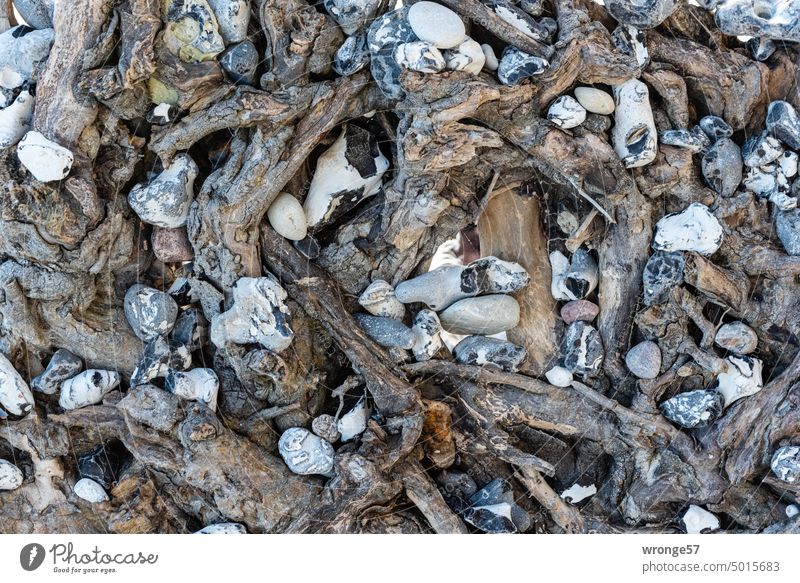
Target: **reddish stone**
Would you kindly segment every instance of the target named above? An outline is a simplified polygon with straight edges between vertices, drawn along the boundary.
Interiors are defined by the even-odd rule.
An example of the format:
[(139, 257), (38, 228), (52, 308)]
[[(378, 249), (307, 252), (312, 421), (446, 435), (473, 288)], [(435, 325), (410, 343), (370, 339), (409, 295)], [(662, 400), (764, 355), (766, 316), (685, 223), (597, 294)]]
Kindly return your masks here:
[(151, 241), (154, 253), (158, 259), (165, 263), (192, 261), (194, 257), (194, 253), (185, 228), (165, 228), (154, 226), (151, 237)]
[(591, 322), (596, 318), (599, 313), (599, 307), (592, 302), (585, 300), (574, 300), (566, 303), (561, 309), (561, 316), (565, 323), (569, 324), (578, 321)]

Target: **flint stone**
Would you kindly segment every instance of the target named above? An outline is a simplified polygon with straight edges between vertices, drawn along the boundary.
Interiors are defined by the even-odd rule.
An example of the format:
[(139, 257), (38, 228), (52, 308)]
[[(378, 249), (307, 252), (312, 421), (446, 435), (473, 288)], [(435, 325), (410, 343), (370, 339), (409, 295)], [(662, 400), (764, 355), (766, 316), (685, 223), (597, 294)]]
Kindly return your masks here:
[(617, 49), (624, 54), (633, 58), (639, 67), (645, 67), (649, 61), (649, 53), (645, 41), (645, 35), (643, 31), (633, 26), (620, 24), (612, 33), (612, 42)]
[(657, 377), (660, 371), (662, 358), (661, 352), (659, 346), (655, 342), (649, 341), (643, 341), (630, 349), (626, 355), (625, 359), (626, 365), (630, 371), (637, 377), (643, 379), (652, 379)]
[(471, 38), (468, 38), (454, 49), (445, 51), (444, 55), (447, 65), (447, 69), (461, 71), (474, 75), (480, 73), (486, 63), (486, 56), (481, 45)]
[(615, 109), (615, 105), (613, 97), (603, 90), (591, 87), (582, 86), (575, 88), (574, 93), (575, 97), (579, 104), (589, 112), (604, 115), (609, 115), (613, 113)]
[(206, 0), (165, 0), (167, 23), (163, 33), (163, 42), (169, 51), (186, 63), (191, 64), (212, 60), (225, 49), (224, 41), (219, 32), (217, 21), (210, 6)]
[(71, 151), (48, 139), (37, 131), (28, 131), (17, 146), (17, 156), (19, 160), (32, 175), (40, 182), (50, 182), (63, 180), (69, 173), (73, 163), (73, 155)]
[(165, 382), (165, 390), (184, 399), (202, 402), (208, 406), (212, 411), (216, 411), (219, 386), (219, 379), (212, 368), (196, 368), (184, 372), (172, 370), (168, 373)]
[(763, 388), (762, 371), (763, 365), (761, 360), (753, 357), (732, 355), (725, 358), (726, 369), (717, 375), (717, 390), (723, 397), (726, 408), (739, 399), (750, 396), (758, 392)]
[(679, 394), (663, 402), (660, 406), (663, 415), (670, 421), (678, 425), (689, 429), (707, 426), (712, 423), (721, 415), (723, 408), (722, 396), (715, 391), (703, 390), (696, 390)]
[(166, 228), (178, 228), (185, 225), (188, 217), (189, 209), (194, 195), (193, 186), (198, 173), (198, 167), (188, 154), (179, 154), (165, 170), (149, 183), (140, 183), (133, 187), (129, 193), (128, 200), (130, 206), (143, 222)]
[(570, 269), (564, 274), (563, 283), (567, 296), (573, 300), (579, 300), (584, 298), (593, 292), (598, 283), (599, 276), (598, 267), (596, 262), (587, 249), (583, 248), (579, 248), (573, 254), (570, 265)]
[(767, 60), (774, 53), (777, 48), (776, 43), (771, 39), (764, 37), (754, 37), (747, 41), (746, 46), (755, 60), (763, 62)]
[(700, 128), (704, 131), (711, 141), (713, 143), (724, 138), (730, 138), (733, 134), (733, 130), (729, 124), (721, 117), (712, 115), (702, 117), (698, 123)]
[(52, 21), (54, 12), (55, 0), (14, 0), (14, 6), (26, 24), (35, 29), (41, 29), (52, 28), (53, 25)]
[(465, 291), (473, 289), (479, 294), (514, 293), (524, 288), (530, 283), (531, 279), (524, 267), (517, 263), (502, 260), (494, 256), (488, 256), (476, 260), (467, 265), (461, 273), (461, 290)]
[(195, 534), (232, 534), (234, 535), (247, 534), (245, 526), (238, 523), (219, 523), (215, 524), (209, 525), (194, 533)]
[(467, 298), (454, 303), (446, 309), (439, 315), (443, 328), (448, 332), (455, 334), (477, 334), (490, 335), (508, 330), (516, 326), (519, 321), (520, 312), (519, 305), (513, 297), (506, 295), (488, 295), (479, 297)]
[(793, 256), (800, 255), (800, 210), (795, 209), (784, 211), (778, 211), (776, 214), (776, 232), (784, 248), (788, 254)]
[(718, 329), (715, 338), (715, 343), (719, 346), (724, 349), (740, 355), (748, 354), (753, 352), (757, 349), (758, 338), (756, 333), (752, 328), (740, 321), (725, 324)]
[(462, 289), (462, 273), (465, 267), (459, 266), (444, 266), (420, 275), (412, 279), (399, 283), (395, 289), (395, 297), (404, 304), (419, 302), (424, 303), (434, 310), (439, 311), (444, 309), (458, 300), (474, 296), (478, 293), (473, 286), (469, 286), (466, 290)]
[(256, 71), (260, 58), (257, 48), (250, 40), (245, 40), (227, 48), (219, 57), (220, 64), (233, 82), (237, 84), (250, 85), (255, 85)]
[(414, 335), (414, 342), (412, 349), (414, 355), (417, 361), (427, 361), (434, 357), (438, 351), (442, 348), (443, 344), (441, 337), (442, 326), (438, 317), (434, 311), (427, 309), (422, 309), (415, 315), (412, 328)]
[(110, 489), (117, 479), (121, 465), (121, 459), (115, 448), (107, 444), (101, 444), (90, 451), (78, 457), (78, 469), (80, 477), (90, 479), (103, 488)]
[(375, 17), (376, 13), (383, 3), (379, 0), (324, 0), (324, 6), (327, 11), (339, 25), (346, 35), (352, 35), (360, 31)]
[(465, 25), (458, 14), (448, 8), (437, 3), (426, 1), (421, 1), (412, 5), (408, 12), (407, 20), (415, 35), (421, 40), (428, 42), (441, 49), (447, 49), (456, 47), (465, 39), (466, 35)]
[(529, 529), (531, 525), (530, 516), (520, 507), (516, 504), (513, 491), (501, 478), (496, 478), (469, 498), (470, 506), (461, 514), (465, 521), (487, 533), (510, 533), (523, 532)]
[(654, 28), (659, 25), (677, 9), (678, 5), (674, 0), (605, 0), (605, 5), (609, 13), (620, 23), (642, 29)]
[(700, 153), (710, 148), (711, 142), (707, 135), (697, 126), (691, 130), (682, 129), (672, 130), (666, 130), (659, 133), (659, 139), (664, 144), (688, 149), (694, 153)]
[(696, 505), (691, 505), (682, 518), (682, 521), (687, 534), (699, 534), (708, 531), (713, 531), (719, 529), (720, 525), (719, 519), (712, 513)]
[(400, 9), (388, 12), (373, 21), (368, 30), (367, 41), (370, 53), (370, 61), (372, 77), (385, 96), (391, 99), (401, 99), (405, 94), (399, 82), (399, 77), (402, 70), (393, 57), (395, 48), (398, 44), (420, 40), (414, 33), (407, 19), (409, 7), (405, 6)]
[(458, 342), (453, 351), (457, 362), (467, 364), (499, 369), (508, 372), (516, 372), (527, 356), (527, 351), (522, 347), (506, 341), (495, 338), (490, 338), (483, 336), (469, 336)]
[(573, 375), (571, 371), (566, 368), (559, 366), (555, 366), (545, 372), (545, 377), (550, 384), (559, 387), (569, 387), (573, 381)]
[(34, 404), (34, 398), (27, 384), (8, 359), (0, 351), (0, 407), (9, 414), (18, 417), (23, 417), (32, 411)]
[(360, 34), (348, 37), (335, 53), (332, 67), (335, 72), (342, 76), (349, 76), (354, 74), (364, 68), (370, 61), (370, 53), (368, 48), (366, 34)]
[(590, 376), (599, 370), (602, 364), (604, 356), (604, 350), (602, 340), (597, 330), (586, 322), (574, 322), (568, 327), (561, 346), (561, 353), (565, 368), (574, 374), (585, 376)]
[(146, 343), (143, 353), (131, 377), (130, 386), (135, 386), (147, 383), (154, 378), (166, 376), (171, 369), (184, 370), (190, 368), (192, 360), (189, 348), (184, 344), (174, 341), (168, 342), (161, 336), (157, 336)]
[(402, 320), (405, 315), (405, 306), (396, 297), (394, 288), (387, 282), (383, 280), (374, 280), (362, 293), (358, 299), (358, 303), (368, 311), (371, 315), (391, 318), (397, 320)]
[(489, 45), (484, 43), (480, 45), (485, 58), (485, 65), (488, 70), (492, 71), (496, 71), (499, 66), (499, 61), (495, 53), (493, 48)]
[(655, 159), (657, 151), (657, 134), (651, 106), (649, 100), (649, 91), (646, 85), (637, 79), (630, 79), (624, 83), (613, 87), (616, 107), (615, 112), (615, 122), (611, 136), (614, 148), (621, 161), (625, 164), (626, 168), (633, 168), (643, 166), (650, 163)]
[(65, 349), (59, 349), (52, 356), (47, 368), (39, 375), (32, 380), (31, 385), (34, 390), (47, 394), (55, 394), (58, 390), (64, 381), (76, 375), (81, 371), (83, 364), (81, 359)]
[(362, 397), (353, 408), (340, 419), (337, 424), (337, 429), (343, 442), (350, 441), (363, 433), (366, 429), (368, 420), (371, 412), (367, 405), (366, 400)]
[(190, 242), (185, 228), (170, 229), (156, 226), (154, 225), (151, 236), (151, 242), (154, 254), (161, 262), (168, 263), (187, 262), (194, 260), (194, 251)]
[(40, 67), (48, 58), (54, 39), (54, 30), (50, 28), (35, 30), (29, 26), (22, 25), (11, 28), (0, 35), (0, 88), (15, 89), (27, 82), (34, 84), (37, 80), (35, 76)]
[(173, 122), (176, 118), (179, 111), (177, 107), (168, 103), (159, 103), (148, 112), (146, 118), (149, 123), (159, 125), (166, 125)]
[(353, 315), (354, 318), (368, 336), (380, 345), (387, 348), (394, 347), (404, 349), (410, 349), (414, 346), (415, 338), (414, 332), (401, 322), (391, 318), (374, 316), (358, 313)]
[(580, 103), (575, 99), (567, 95), (562, 95), (555, 100), (548, 109), (547, 118), (550, 122), (562, 129), (570, 129), (576, 127), (585, 121), (586, 115), (586, 111)]
[(6, 491), (13, 490), (21, 486), (24, 480), (24, 476), (21, 470), (17, 466), (6, 460), (0, 458), (0, 491)]
[[(772, 101), (769, 106), (766, 119), (766, 126), (768, 131), (792, 150), (800, 150), (800, 119), (794, 107), (789, 103), (785, 101)], [(800, 11), (800, 4), (798, 4), (798, 11)], [(798, 22), (800, 26), (800, 20)]]
[(719, 249), (723, 236), (723, 231), (719, 222), (706, 206), (700, 203), (693, 203), (683, 211), (667, 215), (658, 221), (656, 228), (656, 233), (652, 244), (654, 249), (662, 251), (694, 251), (703, 255), (711, 255)]
[(520, 31), (527, 36), (541, 42), (548, 43), (557, 28), (556, 22), (549, 18), (545, 18), (538, 22), (529, 16), (527, 13), (505, 0), (494, 0), (487, 3), (497, 15), (505, 22)]
[[(208, 322), (200, 310), (196, 308), (189, 308), (181, 313), (177, 319), (171, 335), (172, 341), (180, 345), (185, 345), (190, 352), (198, 349), (203, 346), (208, 329)], [(179, 368), (174, 366), (170, 368)]]
[(126, 293), (124, 301), (124, 312), (130, 326), (136, 336), (146, 342), (160, 336), (168, 334), (173, 328), (178, 312), (178, 307), (175, 301), (167, 294), (153, 288), (140, 284), (133, 284)]
[(656, 304), (661, 304), (666, 302), (672, 289), (682, 284), (684, 277), (685, 258), (683, 252), (670, 252), (656, 251), (648, 260), (643, 271), (644, 304), (648, 306)]
[(800, 43), (800, 4), (793, 1), (772, 2), (766, 1), (757, 2), (752, 0), (723, 0), (717, 6), (715, 17), (716, 24), (723, 33), (735, 36), (755, 36)]
[(758, 135), (749, 137), (744, 144), (741, 151), (744, 164), (749, 167), (756, 167), (768, 164), (780, 158), (784, 151), (780, 142), (766, 131), (764, 131)]
[(395, 48), (394, 57), (397, 63), (402, 67), (422, 73), (437, 73), (443, 71), (446, 67), (446, 62), (441, 52), (431, 43), (424, 41), (414, 41), (400, 44)]
[(771, 461), (771, 468), (774, 474), (782, 481), (793, 484), (800, 480), (800, 446), (784, 446), (777, 449), (773, 455)]
[(59, 405), (66, 410), (76, 409), (100, 403), (105, 395), (120, 384), (120, 375), (115, 371), (89, 369), (63, 382), (61, 388), (59, 400)]
[(507, 45), (503, 52), (499, 64), (497, 72), (499, 81), (506, 85), (517, 85), (523, 80), (530, 77), (541, 74), (548, 68), (549, 63), (546, 59), (529, 54), (522, 51), (511, 45)]
[(568, 302), (561, 307), (560, 314), (565, 323), (570, 324), (577, 321), (591, 322), (596, 318), (601, 308), (592, 302), (585, 300), (574, 300)]
[(321, 474), (329, 477), (333, 475), (334, 461), (334, 450), (330, 443), (300, 427), (294, 427), (286, 430), (282, 435), (278, 444), (279, 452), (290, 470), (294, 473), (304, 475)]
[(702, 172), (707, 184), (719, 194), (724, 197), (729, 197), (733, 195), (742, 180), (742, 158), (740, 148), (729, 138), (720, 138), (706, 151), (702, 159)]
[(225, 44), (228, 45), (244, 41), (247, 37), (247, 31), (250, 18), (250, 5), (248, 0), (207, 0), (216, 18), (219, 32)]
[(782, 156), (777, 161), (781, 171), (786, 178), (792, 178), (798, 174), (798, 160), (799, 158), (797, 153), (790, 151), (784, 151)]
[(23, 138), (30, 128), (32, 118), (34, 103), (34, 98), (29, 91), (26, 89), (21, 91), (14, 101), (8, 106), (0, 110), (0, 151), (12, 146), (18, 143)]

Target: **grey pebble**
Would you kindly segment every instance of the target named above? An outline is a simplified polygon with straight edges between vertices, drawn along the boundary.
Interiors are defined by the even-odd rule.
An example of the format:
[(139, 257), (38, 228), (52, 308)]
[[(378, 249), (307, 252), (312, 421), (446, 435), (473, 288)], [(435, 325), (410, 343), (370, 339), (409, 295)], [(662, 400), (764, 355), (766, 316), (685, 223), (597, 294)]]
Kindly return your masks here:
[(662, 356), (659, 346), (655, 342), (649, 341), (644, 341), (630, 348), (625, 358), (626, 365), (632, 374), (642, 379), (652, 379), (658, 376), (661, 366)]
[(383, 347), (395, 347), (403, 349), (410, 349), (414, 346), (415, 338), (414, 332), (402, 323), (392, 318), (375, 316), (358, 313), (353, 315), (354, 318), (368, 336)]
[(784, 211), (778, 210), (776, 213), (776, 232), (788, 255), (800, 255), (800, 209), (792, 209)]
[(706, 151), (702, 159), (702, 173), (708, 185), (723, 197), (729, 197), (733, 195), (741, 182), (743, 172), (741, 150), (729, 137), (721, 137)]
[[(772, 101), (769, 106), (766, 119), (766, 125), (769, 132), (792, 150), (800, 150), (800, 119), (794, 107), (789, 103), (785, 101)], [(800, 10), (800, 3), (798, 7)]]
[(153, 288), (140, 284), (133, 284), (126, 293), (124, 301), (124, 312), (131, 328), (136, 336), (144, 341), (148, 341), (159, 336), (168, 334), (173, 328), (178, 312), (178, 307), (175, 301), (167, 294)]
[(755, 331), (751, 327), (740, 321), (723, 324), (718, 330), (715, 337), (715, 343), (722, 348), (736, 354), (743, 355), (752, 353), (756, 350), (758, 342), (758, 337)]
[(256, 71), (260, 58), (257, 48), (251, 41), (247, 40), (228, 47), (220, 56), (219, 61), (223, 68), (233, 82), (237, 84), (254, 85), (256, 76)]
[(522, 347), (507, 341), (476, 335), (463, 338), (452, 350), (458, 363), (496, 368), (508, 372), (516, 372), (527, 356), (527, 351)]

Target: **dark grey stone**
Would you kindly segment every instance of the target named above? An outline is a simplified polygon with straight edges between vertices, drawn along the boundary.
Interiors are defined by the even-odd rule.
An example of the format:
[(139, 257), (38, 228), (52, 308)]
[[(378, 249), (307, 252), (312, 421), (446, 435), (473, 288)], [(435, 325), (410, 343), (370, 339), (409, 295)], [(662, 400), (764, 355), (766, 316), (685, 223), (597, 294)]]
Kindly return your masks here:
[(755, 60), (761, 61), (765, 61), (774, 53), (777, 48), (776, 44), (772, 39), (764, 37), (754, 37), (747, 41), (746, 46)]
[(691, 130), (683, 129), (666, 130), (659, 133), (660, 142), (665, 145), (669, 145), (688, 149), (695, 153), (703, 152), (712, 144), (707, 135), (697, 126)]
[(525, 348), (503, 340), (482, 336), (475, 335), (464, 338), (452, 349), (456, 359), (459, 363), (498, 368), (507, 372), (516, 372), (528, 354)]
[(178, 317), (174, 328), (171, 334), (172, 341), (181, 345), (185, 345), (190, 352), (201, 348), (206, 342), (208, 331), (208, 323), (201, 310), (194, 308), (189, 308), (181, 313)]
[(800, 255), (800, 209), (793, 209), (785, 211), (776, 211), (776, 232), (784, 248), (789, 255)]
[(173, 328), (178, 312), (178, 307), (175, 301), (167, 294), (141, 284), (133, 284), (126, 293), (124, 301), (124, 313), (135, 335), (145, 342), (159, 336), (168, 334)]
[(409, 8), (405, 6), (400, 9), (388, 12), (373, 21), (368, 30), (367, 37), (367, 42), (371, 57), (371, 73), (381, 91), (388, 97), (392, 99), (401, 99), (404, 93), (399, 83), (399, 77), (402, 70), (399, 64), (395, 61), (394, 54), (395, 49), (399, 44), (419, 40), (412, 30), (407, 18)]
[(353, 315), (356, 321), (366, 333), (369, 337), (382, 346), (387, 347), (395, 347), (405, 349), (410, 349), (414, 346), (415, 336), (413, 331), (402, 323), (390, 318), (374, 316), (365, 314), (358, 313)]
[(346, 35), (352, 35), (363, 29), (372, 19), (382, 4), (381, 0), (322, 0), (327, 11), (340, 26)]
[(82, 370), (83, 366), (81, 359), (65, 349), (59, 349), (53, 354), (49, 363), (44, 372), (32, 379), (31, 385), (33, 389), (46, 394), (55, 394), (59, 389), (62, 382), (76, 375)]
[(769, 106), (766, 119), (766, 126), (769, 132), (791, 149), (796, 150), (800, 150), (800, 119), (794, 107), (789, 103), (785, 101), (773, 101)]
[(93, 480), (102, 486), (106, 490), (110, 489), (118, 477), (122, 461), (119, 451), (122, 446), (114, 446), (110, 444), (104, 444), (96, 447), (90, 451), (78, 457), (78, 470), (81, 478), (87, 478)]
[(469, 505), (462, 513), (462, 518), (467, 522), (486, 533), (507, 533), (526, 532), (530, 527), (532, 522), (530, 516), (520, 507), (516, 504), (513, 490), (501, 478), (496, 478), (472, 495), (469, 499)]
[(335, 72), (342, 76), (347, 76), (352, 75), (365, 67), (370, 61), (370, 54), (365, 33), (348, 37), (335, 53), (334, 60), (332, 67)]
[(685, 262), (684, 254), (680, 252), (670, 252), (656, 251), (648, 260), (643, 271), (644, 302), (647, 306), (664, 303), (668, 300), (669, 294), (673, 288), (682, 284)]
[(545, 59), (524, 52), (509, 44), (504, 50), (497, 70), (498, 78), (504, 85), (516, 85), (526, 78), (541, 74), (548, 68), (549, 62)]
[(593, 327), (585, 322), (579, 321), (569, 325), (561, 345), (561, 354), (564, 364), (563, 366), (574, 374), (585, 376), (591, 376), (599, 370), (602, 365), (604, 354), (603, 344), (599, 332)]
[(743, 166), (740, 148), (730, 139), (723, 136), (713, 143), (703, 156), (702, 161), (702, 173), (708, 185), (723, 197), (730, 197), (735, 193), (742, 180)]
[(22, 18), (32, 28), (39, 29), (52, 28), (52, 22), (55, 0), (14, 0), (14, 5)]
[(669, 420), (678, 425), (689, 429), (706, 426), (714, 422), (719, 416), (723, 409), (722, 397), (716, 391), (704, 390), (695, 390), (677, 395), (663, 402), (660, 406), (663, 415)]
[(678, 4), (673, 0), (606, 0), (605, 5), (607, 10), (618, 22), (641, 29), (654, 28), (660, 24), (676, 10)]
[(733, 130), (729, 124), (719, 116), (709, 115), (700, 119), (699, 124), (700, 128), (706, 133), (712, 142), (712, 143), (723, 138), (730, 138), (733, 134)]
[(183, 344), (175, 341), (167, 342), (163, 337), (159, 336), (147, 342), (137, 365), (132, 374), (129, 386), (136, 386), (144, 384), (155, 378), (166, 376), (170, 369), (186, 370), (191, 366), (192, 360), (190, 350)]
[(219, 60), (223, 68), (233, 82), (237, 84), (255, 85), (256, 71), (260, 58), (257, 48), (251, 41), (246, 40), (229, 47), (220, 55)]

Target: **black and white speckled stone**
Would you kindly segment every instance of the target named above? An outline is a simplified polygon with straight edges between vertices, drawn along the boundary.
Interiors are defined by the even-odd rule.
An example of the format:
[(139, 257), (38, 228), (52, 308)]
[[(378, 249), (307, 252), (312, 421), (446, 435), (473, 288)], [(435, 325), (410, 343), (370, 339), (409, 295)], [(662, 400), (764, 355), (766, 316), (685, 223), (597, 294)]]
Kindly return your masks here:
[(732, 196), (741, 182), (743, 172), (741, 150), (730, 138), (721, 138), (712, 144), (704, 154), (702, 160), (702, 172), (707, 184), (719, 194), (724, 197)]
[(440, 313), (439, 316), (443, 329), (450, 333), (467, 335), (474, 334), (491, 335), (508, 330), (516, 326), (519, 321), (520, 313), (519, 305), (515, 299), (508, 295), (496, 294), (463, 299), (456, 302)]
[(14, 6), (19, 13), (23, 20), (28, 26), (38, 29), (52, 28), (52, 21), (55, 3), (56, 0), (14, 0)]
[(135, 335), (145, 342), (159, 336), (168, 334), (172, 330), (178, 314), (178, 307), (175, 301), (168, 294), (142, 284), (133, 284), (126, 293), (124, 301), (124, 312), (128, 322)]
[(720, 415), (723, 409), (722, 396), (715, 391), (705, 390), (696, 390), (679, 394), (663, 402), (660, 406), (663, 415), (670, 421), (678, 425), (689, 429), (706, 426), (714, 422)]
[(179, 111), (176, 106), (166, 103), (160, 103), (148, 111), (146, 118), (149, 123), (159, 125), (166, 125), (174, 122), (177, 117)]
[(181, 312), (177, 319), (171, 335), (172, 341), (186, 346), (190, 352), (198, 349), (204, 345), (208, 330), (208, 323), (201, 310), (194, 308), (190, 308)]
[(54, 40), (54, 30), (50, 28), (35, 30), (29, 26), (21, 25), (11, 28), (0, 35), (0, 87), (7, 89), (15, 89), (27, 82), (32, 84), (37, 81), (36, 74), (47, 59)]
[(514, 293), (524, 288), (530, 283), (531, 279), (524, 267), (518, 263), (502, 260), (494, 256), (488, 256), (476, 260), (467, 265), (461, 273), (461, 279), (460, 288), (462, 292), (467, 293), (473, 290), (478, 294)]
[(394, 58), (394, 49), (398, 44), (420, 40), (414, 33), (407, 19), (409, 8), (405, 6), (401, 9), (390, 11), (375, 19), (368, 29), (367, 42), (371, 57), (370, 62), (372, 76), (378, 86), (384, 94), (391, 99), (401, 99), (405, 93), (399, 83), (399, 77), (402, 70)]
[(388, 348), (393, 347), (404, 349), (410, 349), (414, 346), (415, 338), (414, 332), (401, 322), (391, 318), (375, 316), (359, 313), (357, 313), (352, 316), (369, 337), (380, 345)]
[(59, 349), (53, 354), (47, 367), (41, 374), (32, 379), (31, 385), (34, 390), (47, 394), (55, 394), (59, 389), (62, 383), (66, 380), (78, 374), (81, 370), (83, 366), (81, 359), (65, 349)]
[(330, 443), (334, 443), (339, 440), (340, 436), (337, 426), (337, 420), (332, 415), (326, 414), (322, 414), (312, 420), (312, 430), (314, 434), (324, 439)]
[(645, 67), (650, 61), (649, 52), (645, 43), (645, 35), (644, 31), (632, 26), (620, 24), (616, 27), (612, 33), (612, 42), (617, 49), (624, 54), (633, 58), (639, 67)]
[(788, 151), (784, 151), (780, 158), (776, 160), (781, 171), (787, 179), (793, 178), (797, 175), (800, 162), (800, 157), (796, 152)]
[(795, 256), (800, 254), (800, 210), (795, 209), (784, 211), (778, 211), (776, 214), (776, 232), (787, 254)]
[(648, 306), (666, 302), (672, 289), (682, 284), (684, 277), (685, 258), (683, 252), (670, 252), (656, 251), (648, 260), (643, 271), (644, 304)]
[(457, 362), (461, 363), (500, 369), (507, 372), (516, 372), (527, 356), (527, 351), (522, 347), (500, 339), (473, 335), (465, 338), (456, 345), (453, 351)]
[(119, 475), (119, 471), (122, 464), (122, 459), (120, 455), (120, 448), (116, 447), (112, 444), (101, 444), (89, 451), (78, 456), (78, 471), (81, 478), (87, 478), (94, 481), (106, 489), (110, 489), (117, 479)]
[(719, 222), (706, 206), (700, 203), (692, 203), (683, 211), (666, 215), (656, 223), (656, 232), (652, 245), (654, 249), (662, 251), (692, 251), (705, 255), (711, 255), (719, 249), (723, 238), (723, 230)]
[(18, 467), (9, 461), (0, 458), (0, 492), (14, 490), (20, 487), (23, 483), (24, 479), (24, 475)]
[(116, 371), (89, 369), (63, 382), (60, 389), (59, 404), (65, 410), (76, 409), (100, 403), (105, 395), (117, 387), (120, 382), (120, 375)]
[(768, 164), (780, 158), (784, 152), (784, 150), (780, 142), (766, 131), (764, 131), (759, 134), (752, 136), (746, 140), (741, 150), (743, 162), (747, 167), (756, 167)]
[(717, 6), (715, 17), (716, 24), (723, 33), (735, 36), (756, 36), (794, 42), (800, 42), (800, 3), (791, 0), (775, 2), (771, 1), (737, 0), (723, 0)]
[(643, 166), (650, 163), (655, 159), (657, 152), (657, 133), (649, 98), (649, 91), (646, 85), (637, 79), (631, 79), (621, 84), (613, 86), (616, 107), (614, 116), (615, 124), (611, 132), (612, 143), (618, 156), (628, 169)]
[(574, 97), (566, 95), (562, 95), (555, 100), (549, 107), (547, 115), (547, 119), (556, 126), (563, 129), (570, 129), (578, 126), (585, 121), (587, 112)]
[(256, 71), (260, 59), (258, 51), (255, 45), (250, 40), (245, 40), (227, 48), (220, 56), (219, 61), (225, 71), (234, 83), (238, 84), (255, 85)]
[(794, 445), (779, 447), (774, 453), (772, 457), (770, 466), (774, 474), (782, 481), (792, 484), (797, 483), (800, 479), (800, 446)]
[(599, 273), (597, 263), (587, 249), (581, 247), (575, 251), (571, 259), (569, 270), (564, 274), (563, 285), (567, 295), (572, 300), (578, 300), (583, 299), (593, 292), (597, 286), (599, 278)]
[(146, 343), (144, 350), (132, 374), (130, 382), (131, 387), (145, 384), (155, 378), (166, 376), (171, 369), (182, 370), (188, 369), (192, 362), (191, 353), (188, 347), (182, 343), (174, 341), (167, 342), (162, 336), (157, 336)]
[(774, 53), (777, 48), (776, 44), (772, 39), (765, 37), (754, 37), (747, 41), (746, 45), (752, 56), (755, 60), (763, 62), (767, 60)]
[(497, 72), (498, 78), (504, 85), (516, 85), (525, 79), (533, 76), (542, 74), (549, 66), (549, 62), (543, 58), (528, 54), (508, 44), (503, 51)]
[(212, 368), (196, 368), (186, 371), (170, 370), (166, 377), (165, 384), (165, 390), (184, 399), (201, 402), (207, 405), (212, 411), (216, 411), (219, 386), (219, 379)]
[(770, 103), (766, 119), (766, 126), (768, 131), (792, 150), (800, 150), (800, 119), (794, 107), (789, 103), (785, 101), (774, 101)]
[(481, 45), (471, 38), (468, 38), (453, 49), (443, 51), (444, 56), (449, 70), (463, 71), (475, 75), (481, 72), (487, 60), (486, 53)]
[(736, 354), (743, 355), (752, 353), (756, 350), (758, 342), (758, 337), (755, 331), (751, 327), (740, 321), (735, 321), (721, 326), (718, 330), (715, 337), (715, 343), (722, 348)]
[(365, 34), (361, 33), (353, 36), (348, 37), (335, 53), (332, 67), (335, 72), (342, 76), (349, 76), (354, 74), (368, 65), (370, 61), (370, 53), (367, 44), (367, 39)]
[(642, 29), (654, 28), (660, 24), (676, 10), (678, 3), (674, 0), (606, 0), (605, 5), (608, 11), (618, 22)]
[(644, 379), (652, 379), (657, 377), (661, 368), (662, 357), (659, 345), (652, 341), (644, 341), (630, 348), (625, 357), (625, 362), (629, 371), (639, 378)]
[(221, 523), (209, 525), (206, 526), (200, 530), (195, 532), (194, 534), (235, 534), (233, 535), (241, 534), (247, 534), (245, 526), (238, 523), (232, 523)]
[(249, 0), (207, 0), (216, 18), (219, 32), (225, 44), (229, 45), (241, 42), (247, 38), (248, 27), (251, 13)]
[(537, 22), (530, 15), (507, 0), (493, 0), (483, 3), (491, 8), (500, 19), (509, 24), (527, 36), (543, 43), (549, 43), (557, 29), (557, 23), (551, 18), (544, 18)]
[(395, 60), (401, 67), (422, 73), (428, 74), (442, 72), (446, 67), (446, 62), (441, 52), (431, 43), (424, 41), (414, 41), (406, 43), (401, 43), (395, 47), (394, 56)]
[(602, 340), (598, 331), (587, 323), (579, 321), (569, 325), (563, 339), (561, 346), (561, 351), (564, 367), (574, 374), (585, 376), (591, 376), (599, 370), (602, 364), (604, 356), (604, 350)]
[(339, 25), (346, 35), (352, 35), (362, 30), (372, 21), (382, 4), (381, 0), (322, 0), (327, 11)]
[(412, 351), (417, 361), (427, 361), (434, 357), (438, 351), (442, 348), (443, 344), (441, 336), (442, 327), (439, 319), (437, 315), (433, 310), (427, 309), (422, 309), (415, 316), (413, 322), (412, 330), (414, 334), (414, 343), (412, 347)]
[(178, 228), (186, 225), (189, 209), (194, 195), (193, 188), (195, 179), (198, 173), (198, 167), (188, 154), (179, 154), (165, 170), (149, 183), (141, 183), (133, 187), (129, 193), (128, 200), (131, 207), (144, 222), (166, 228)]
[(733, 130), (729, 124), (721, 117), (713, 115), (707, 115), (700, 119), (698, 123), (699, 127), (704, 131), (713, 143), (724, 138), (730, 138), (733, 134)]
[(526, 532), (530, 527), (532, 522), (529, 515), (520, 507), (515, 502), (513, 490), (500, 478), (496, 478), (472, 495), (469, 499), (469, 505), (462, 513), (462, 518), (467, 522), (486, 533), (507, 533)]
[(321, 474), (327, 476), (332, 476), (334, 465), (334, 450), (329, 442), (303, 428), (295, 427), (285, 430), (278, 442), (279, 452), (290, 470), (296, 474), (305, 475)]
[(692, 130), (682, 129), (666, 130), (659, 133), (659, 138), (662, 144), (688, 149), (694, 153), (699, 153), (704, 151), (711, 146), (711, 142), (707, 135), (696, 125)]
[(2, 413), (2, 410), (13, 416), (18, 417), (24, 417), (32, 411), (34, 404), (34, 398), (26, 382), (16, 370), (11, 362), (0, 351), (0, 418), (5, 417)]

